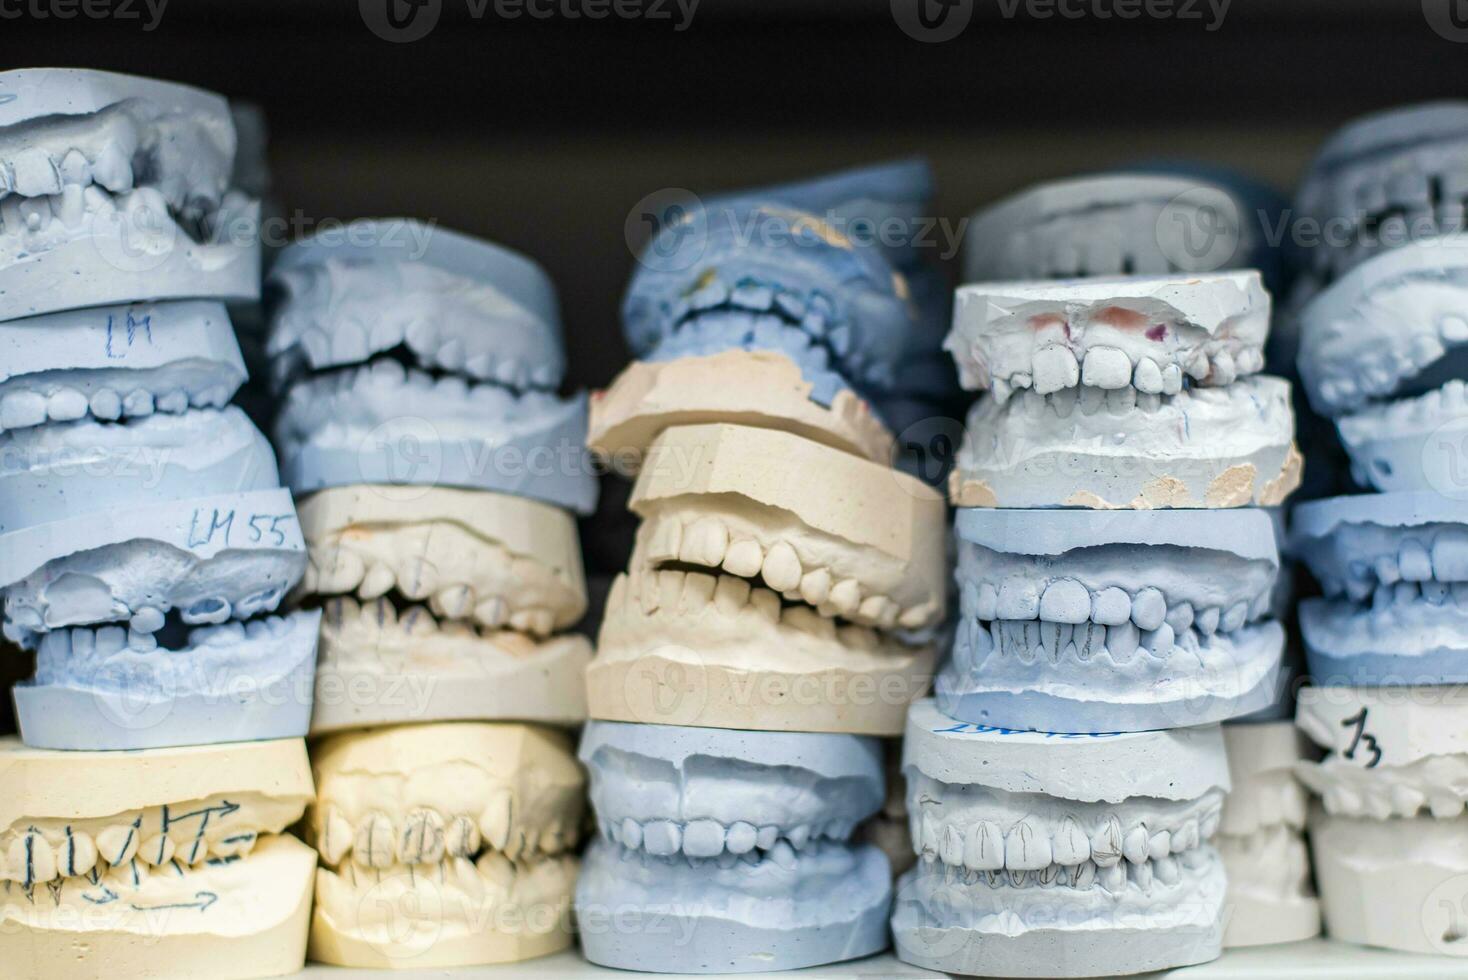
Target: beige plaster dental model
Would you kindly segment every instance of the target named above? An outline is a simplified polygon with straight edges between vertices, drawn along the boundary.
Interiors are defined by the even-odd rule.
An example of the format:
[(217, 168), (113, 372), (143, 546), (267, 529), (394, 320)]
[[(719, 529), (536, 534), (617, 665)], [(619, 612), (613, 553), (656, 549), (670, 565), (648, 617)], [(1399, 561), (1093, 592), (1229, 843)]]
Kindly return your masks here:
[(1289, 383), (1260, 375), (1271, 306), (1256, 271), (1193, 276), (976, 284), (958, 289), (953, 329), (944, 345), (953, 352), (964, 386), (991, 392), (972, 408), (949, 493), (961, 507), (1213, 508), (1279, 504), (1299, 484), (1303, 460), (1295, 446)]
[(1309, 832), (1327, 934), (1345, 941), (1422, 953), (1468, 956), (1468, 818), (1463, 815), (1468, 782), (1468, 701), (1458, 686), (1435, 687), (1307, 688), (1300, 692), (1296, 724), (1329, 753), (1318, 763), (1298, 763), (1298, 777), (1323, 800), (1310, 813)]
[(1320, 908), (1311, 886), (1309, 857), (1304, 837), (1308, 793), (1294, 775), (1293, 766), (1307, 755), (1299, 733), (1291, 721), (1223, 725), (1232, 788), (1224, 806), (1216, 843), (1228, 877), (1224, 946), (1231, 947), (1293, 942), (1314, 937), (1320, 933)]
[(407, 726), (329, 736), (313, 748), (312, 761), (318, 796), (308, 815), (307, 830), (325, 865), (317, 873), (318, 898), (311, 926), (310, 955), (315, 960), (345, 966), (414, 969), (519, 961), (566, 949), (573, 940), (570, 912), (578, 862), (574, 855), (582, 824), (585, 780), (565, 733), (520, 724), (462, 722)]
[(299, 516), (312, 560), (301, 586), (307, 594), (325, 595), (312, 733), (390, 723), (491, 718), (575, 724), (585, 718), (584, 669), (592, 656), (589, 641), (577, 634), (556, 634), (581, 619), (587, 604), (575, 519), (566, 511), (531, 499), (489, 492), (435, 487), (354, 486), (322, 490), (300, 501)]
[(590, 715), (608, 720), (760, 730), (900, 734), (907, 704), (926, 690), (933, 666), (932, 648), (901, 641), (941, 621), (944, 605), (944, 503), (938, 494), (910, 476), (786, 432), (722, 424), (670, 428), (657, 438), (632, 494), (630, 508), (643, 519), (628, 572), (614, 582), (587, 683)]
[(293, 973), (304, 965), (316, 854), (283, 831), (300, 818), (313, 793), (304, 742), (298, 739), (120, 752), (51, 751), (26, 748), (13, 738), (0, 739), (0, 972), (9, 980), (131, 980), (137, 978), (240, 980)]

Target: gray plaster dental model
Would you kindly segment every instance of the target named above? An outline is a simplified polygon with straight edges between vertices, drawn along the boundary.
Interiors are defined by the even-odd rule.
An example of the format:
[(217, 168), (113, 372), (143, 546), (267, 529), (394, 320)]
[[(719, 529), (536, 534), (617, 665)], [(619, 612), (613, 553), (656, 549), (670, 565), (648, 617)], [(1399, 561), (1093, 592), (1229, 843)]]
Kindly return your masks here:
[(115, 753), (38, 751), (5, 737), (0, 740), (0, 962), (7, 980), (185, 980), (201, 977), (235, 980), (291, 974), (303, 968), (317, 854), (285, 831), (300, 818), (313, 792), (304, 742), (299, 739)]
[(1223, 739), (1217, 726), (1103, 736), (1019, 732), (956, 722), (923, 700), (910, 713), (904, 752), (912, 842), (920, 862), (899, 881), (891, 925), (899, 959), (925, 968), (963, 974), (1012, 977), (1087, 977), (1137, 973), (1205, 962), (1218, 957), (1224, 927), (1226, 883), (1222, 864), (1211, 843), (1230, 783)]
[(960, 507), (1212, 508), (1278, 504), (1298, 485), (1303, 464), (1294, 443), (1294, 422), (1287, 381), (1254, 374), (1261, 369), (1270, 308), (1257, 273), (1252, 271), (1178, 278), (1129, 278), (969, 285), (958, 290), (953, 329), (944, 345), (955, 355), (964, 387), (990, 390), (991, 397), (974, 404), (950, 486), (951, 499)]
[(907, 703), (927, 691), (934, 649), (924, 631), (942, 621), (945, 603), (944, 505), (940, 494), (908, 475), (786, 432), (725, 423), (667, 428), (654, 442), (633, 491), (629, 507), (643, 519), (627, 572), (613, 583), (587, 682), (590, 716), (610, 720), (753, 730), (899, 735)]
[(582, 635), (562, 633), (580, 619), (588, 603), (575, 522), (571, 514), (533, 500), (486, 492), (436, 488), (398, 500), (387, 487), (363, 486), (324, 490), (302, 499), (298, 512), (311, 556), (300, 591), (325, 598), (312, 733), (394, 723), (495, 718), (577, 725), (586, 717), (584, 670), (591, 658), (590, 643)]
[(1304, 836), (1308, 798), (1306, 790), (1297, 780), (1293, 769), (1307, 754), (1303, 738), (1291, 720), (1223, 725), (1232, 784), (1215, 842), (1227, 872), (1229, 912), (1224, 939), (1226, 948), (1300, 941), (1320, 934), (1320, 906), (1312, 888), (1309, 856)]
[(575, 896), (582, 946), (587, 958), (598, 965), (654, 972), (689, 974), (761, 972), (797, 969), (870, 955), (885, 948), (892, 883), (887, 858), (873, 845), (847, 843), (858, 822), (878, 811), (883, 799), (881, 748), (876, 739), (834, 734), (752, 732), (592, 721), (583, 734), (579, 754), (590, 775), (590, 796), (602, 832), (585, 856)]
[(952, 386), (935, 354), (946, 317), (947, 293), (937, 272), (922, 261), (915, 229), (931, 195), (931, 175), (924, 163), (911, 161), (841, 173), (800, 183), (733, 193), (690, 204), (656, 234), (641, 256), (623, 303), (624, 330), (638, 358), (592, 403), (591, 446), (627, 470), (662, 428), (671, 425), (721, 421), (781, 428), (874, 460), (888, 461), (893, 435), (864, 400), (878, 395), (933, 394), (934, 385)]
[(1422, 953), (1468, 957), (1461, 916), (1468, 893), (1468, 818), (1463, 815), (1468, 789), (1468, 701), (1457, 686), (1404, 688), (1307, 688), (1301, 692), (1297, 725), (1328, 753), (1321, 761), (1297, 763), (1297, 776), (1322, 799), (1309, 815), (1310, 841), (1326, 929), (1333, 939)]
[(6, 637), (37, 651), (37, 677), (14, 691), (23, 737), (34, 747), (83, 749), (132, 748), (303, 735), (309, 718), (317, 613), (269, 616), (305, 567), (305, 549), (288, 491), (279, 488), (270, 447), (236, 407), (137, 417), (110, 424), (87, 418), (0, 433), (0, 581)]
[(1323, 596), (1300, 602), (1299, 619), (1313, 680), (1323, 686), (1392, 686), (1454, 684), (1468, 681), (1468, 503), (1428, 491), (1337, 497), (1301, 505), (1295, 512), (1293, 548), (1321, 585)]
[(251, 299), (259, 296), (258, 204), (229, 187), (237, 136), (224, 98), (183, 85), (99, 71), (49, 68), (0, 72), (0, 321), (68, 309), (150, 299), (183, 298)]
[(158, 413), (177, 414), (191, 408), (222, 408), (245, 380), (245, 367), (224, 306), (215, 302), (170, 302), (75, 310), (0, 323), (0, 431), (89, 418), (108, 422)]
[(973, 213), (963, 243), (965, 282), (1180, 273), (1203, 273), (1268, 264), (1266, 241), (1252, 201), (1224, 184), (1196, 177), (1139, 171), (1078, 177), (1041, 184)]
[(1326, 285), (1372, 257), (1417, 241), (1465, 231), (1462, 199), (1468, 188), (1468, 101), (1440, 101), (1385, 111), (1363, 117), (1342, 128), (1322, 147), (1305, 176), (1297, 196), (1296, 211), (1313, 222), (1319, 237), (1318, 247), (1310, 248), (1311, 278)]
[(1464, 475), (1459, 443), (1468, 424), (1468, 345), (1468, 235), (1458, 234), (1410, 243), (1360, 263), (1314, 298), (1302, 311), (1299, 369), (1314, 409), (1335, 420), (1358, 483), (1384, 491), (1429, 489), (1461, 496), (1468, 478)]
[(430, 484), (521, 495), (587, 514), (594, 506), (597, 484), (584, 456), (587, 406), (584, 394), (565, 400), (554, 394), (565, 370), (558, 310), (552, 285), (540, 267), (512, 251), (404, 218), (351, 223), (340, 235), (324, 233), (284, 249), (269, 274), (275, 300), (269, 350), (275, 362), (277, 383), (288, 387), (275, 433), (285, 480), (297, 493), (361, 484)]
[(1116, 514), (1083, 510), (1040, 511), (965, 509), (956, 515), (960, 616), (952, 656), (935, 683), (941, 710), (960, 721), (1044, 732), (1098, 733), (1139, 731), (1216, 723), (1270, 706), (1277, 698), (1284, 631), (1267, 617), (1279, 559), (1268, 516), (1259, 510), (1167, 511)]

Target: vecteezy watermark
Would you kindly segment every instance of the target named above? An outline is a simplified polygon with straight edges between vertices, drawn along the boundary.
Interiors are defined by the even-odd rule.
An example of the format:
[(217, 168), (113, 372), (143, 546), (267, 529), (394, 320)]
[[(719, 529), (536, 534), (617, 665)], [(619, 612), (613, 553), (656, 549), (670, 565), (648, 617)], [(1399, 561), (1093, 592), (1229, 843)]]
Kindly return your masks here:
[(68, 21), (77, 19), (112, 20), (138, 23), (144, 32), (151, 32), (159, 26), (169, 0), (0, 0), (0, 20), (53, 20)]
[(1468, 42), (1468, 0), (1421, 0), (1422, 12), (1430, 28), (1441, 37), (1455, 43)]
[[(477, 22), (489, 18), (510, 22), (526, 19), (537, 20), (638, 20), (670, 23), (674, 32), (681, 33), (690, 27), (701, 0), (462, 0), (469, 17)], [(360, 14), (365, 25), (379, 38), (394, 43), (409, 43), (426, 37), (437, 26), (443, 11), (444, 0), (358, 0)]]
[[(1023, 17), (1036, 21), (1063, 20), (1129, 21), (1143, 19), (1201, 23), (1206, 32), (1215, 32), (1222, 26), (1233, 0), (978, 0), (993, 3), (1000, 17), (1007, 20)], [(977, 0), (891, 0), (890, 5), (894, 21), (910, 38), (927, 43), (937, 43), (955, 39), (964, 31), (973, 17)]]

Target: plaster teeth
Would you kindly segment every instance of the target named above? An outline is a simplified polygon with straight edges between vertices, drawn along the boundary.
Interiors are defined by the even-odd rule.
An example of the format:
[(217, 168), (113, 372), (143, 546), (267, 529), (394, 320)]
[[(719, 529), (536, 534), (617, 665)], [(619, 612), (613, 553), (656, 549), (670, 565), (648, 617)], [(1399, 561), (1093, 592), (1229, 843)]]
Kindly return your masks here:
[(474, 620), (484, 626), (492, 629), (501, 627), (506, 620), (508, 613), (508, 606), (504, 599), (497, 597), (490, 597), (481, 601), (474, 607)]
[(1149, 631), (1158, 629), (1163, 623), (1167, 611), (1165, 598), (1159, 589), (1149, 587), (1141, 590), (1132, 598), (1132, 621), (1140, 630)]
[(1034, 390), (1042, 395), (1073, 387), (1079, 383), (1081, 374), (1079, 365), (1073, 352), (1062, 345), (1049, 345), (1038, 350), (1033, 357), (1033, 374)]
[(1126, 353), (1120, 349), (1096, 345), (1087, 351), (1082, 368), (1081, 379), (1083, 385), (1105, 389), (1119, 389), (1125, 387), (1130, 383), (1133, 372), (1132, 366)]
[(1006, 867), (1017, 870), (1037, 870), (1050, 864), (1052, 860), (1052, 850), (1050, 840), (1026, 818), (1022, 820), (1009, 830), (1005, 838)]
[(68, 831), (66, 838), (56, 852), (56, 857), (59, 874), (66, 877), (73, 877), (86, 874), (94, 868), (97, 862), (98, 854), (96, 845), (90, 835), (80, 832), (75, 833)]
[(409, 813), (397, 840), (397, 857), (399, 862), (407, 865), (426, 864), (437, 864), (445, 854), (444, 823), (437, 811), (422, 809)]
[(509, 845), (513, 823), (514, 799), (509, 791), (501, 790), (492, 798), (479, 818), (479, 826), (484, 841), (497, 851), (505, 851)]
[(59, 193), (62, 185), (62, 178), (49, 153), (40, 147), (32, 147), (19, 151), (11, 160), (11, 183), (15, 193), (27, 197), (42, 197)]
[(749, 578), (760, 574), (764, 559), (763, 551), (758, 543), (751, 539), (746, 538), (734, 541), (729, 545), (723, 561), (723, 568), (732, 575)]
[(554, 629), (554, 615), (549, 609), (529, 609), (515, 611), (510, 616), (510, 625), (512, 629), (539, 637), (549, 636)]
[(150, 652), (157, 649), (158, 641), (152, 633), (144, 633), (129, 629), (127, 640), (128, 648), (141, 652)]
[(1157, 630), (1142, 632), (1141, 641), (1142, 647), (1154, 658), (1163, 659), (1170, 655), (1175, 643), (1175, 636), (1174, 631), (1170, 625), (1164, 622)]
[(395, 586), (396, 582), (394, 572), (384, 563), (373, 563), (366, 571), (357, 589), (357, 593), (361, 598), (371, 600), (383, 596)]
[(805, 573), (801, 579), (799, 589), (801, 597), (804, 601), (814, 606), (819, 606), (826, 602), (829, 595), (832, 583), (832, 578), (828, 571), (822, 568)]
[(172, 861), (176, 850), (176, 844), (165, 834), (160, 834), (143, 841), (140, 845), (138, 851), (138, 857), (150, 866), (159, 867), (167, 864)]
[(338, 865), (353, 846), (354, 833), (351, 825), (335, 807), (329, 807), (326, 812), (317, 846), (326, 863), (333, 866)]
[(997, 871), (1003, 868), (1005, 863), (1005, 853), (1004, 838), (995, 824), (988, 821), (980, 821), (970, 829), (965, 842), (964, 865), (976, 871)]
[(997, 618), (1007, 620), (1025, 620), (1037, 618), (1039, 614), (1040, 602), (1040, 593), (1037, 585), (1030, 581), (1018, 578), (1011, 578), (1002, 583), (998, 591), (996, 606)]
[(1083, 416), (1094, 416), (1106, 403), (1106, 390), (1098, 387), (1090, 386), (1083, 386), (1079, 391), (1078, 400), (1079, 410)]
[(440, 590), (429, 601), (430, 609), (441, 618), (459, 619), (475, 606), (474, 592), (465, 585), (454, 585)]
[(1195, 615), (1192, 605), (1188, 603), (1179, 603), (1170, 607), (1165, 617), (1166, 624), (1170, 626), (1175, 634), (1182, 633), (1192, 627)]
[(774, 544), (765, 556), (761, 571), (762, 576), (767, 584), (776, 591), (783, 592), (797, 589), (804, 573), (801, 563), (792, 546), (783, 541)]
[(668, 820), (653, 820), (646, 823), (643, 828), (643, 849), (654, 856), (667, 856), (678, 853), (682, 845), (682, 828), (677, 824)]
[(1133, 374), (1133, 385), (1137, 391), (1146, 394), (1161, 394), (1163, 390), (1163, 375), (1162, 370), (1155, 361), (1150, 358), (1141, 358), (1137, 364)]
[(1077, 865), (1090, 860), (1090, 844), (1085, 834), (1073, 818), (1067, 816), (1062, 822), (1061, 826), (1052, 843), (1053, 857), (1057, 863), (1065, 865)]
[(752, 588), (750, 592), (748, 606), (757, 615), (771, 623), (778, 622), (781, 610), (780, 597), (775, 593), (767, 589), (759, 588)]
[(1207, 607), (1194, 618), (1194, 626), (1205, 636), (1211, 636), (1217, 631), (1221, 617), (1221, 613), (1218, 607)]
[(675, 560), (679, 557), (682, 532), (681, 525), (675, 521), (664, 520), (656, 523), (648, 542), (648, 559), (655, 563), (660, 563)]
[(831, 603), (840, 615), (849, 617), (858, 610), (861, 599), (861, 588), (855, 579), (843, 579), (835, 584), (832, 588), (829, 597)]
[(703, 518), (696, 521), (682, 532), (678, 555), (681, 560), (708, 567), (718, 568), (724, 560), (729, 544), (728, 528), (720, 521), (710, 518)]
[(129, 624), (134, 631), (145, 633), (152, 633), (162, 628), (165, 618), (163, 611), (159, 608), (146, 606), (136, 610), (130, 619)]
[(1162, 371), (1162, 392), (1166, 395), (1175, 395), (1182, 389), (1182, 370), (1177, 364), (1168, 364)]
[(1116, 587), (1109, 587), (1096, 593), (1091, 599), (1090, 617), (1093, 622), (1106, 626), (1119, 626), (1129, 621), (1131, 614), (1131, 597), (1123, 590)]
[(101, 858), (114, 866), (124, 865), (132, 861), (136, 855), (140, 844), (138, 823), (128, 825), (112, 825), (105, 828), (97, 834), (95, 841)]
[(1137, 825), (1129, 830), (1123, 839), (1122, 852), (1127, 861), (1134, 865), (1143, 864), (1149, 860), (1150, 838), (1145, 825)]
[(380, 868), (389, 867), (393, 862), (395, 854), (395, 837), (394, 828), (386, 816), (379, 813), (370, 815), (358, 825), (351, 853), (355, 863), (365, 867)]
[(1057, 623), (1076, 624), (1086, 622), (1091, 614), (1092, 599), (1087, 589), (1079, 581), (1072, 579), (1059, 579), (1049, 584), (1040, 599), (1037, 613), (1041, 620)]

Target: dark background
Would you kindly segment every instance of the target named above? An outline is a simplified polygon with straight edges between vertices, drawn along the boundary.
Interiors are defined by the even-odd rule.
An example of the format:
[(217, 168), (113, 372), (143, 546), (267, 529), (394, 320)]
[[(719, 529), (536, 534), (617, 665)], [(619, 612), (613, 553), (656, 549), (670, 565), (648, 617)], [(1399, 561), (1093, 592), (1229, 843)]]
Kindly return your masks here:
[(181, 80), (262, 105), (268, 117), (276, 198), (310, 222), (367, 215), (414, 214), (524, 250), (549, 268), (562, 294), (574, 386), (605, 384), (627, 357), (617, 326), (617, 304), (632, 262), (622, 228), (637, 199), (664, 186), (703, 191), (774, 180), (912, 152), (929, 156), (939, 179), (937, 214), (953, 219), (1033, 181), (1158, 155), (1198, 156), (1242, 168), (1289, 189), (1320, 140), (1341, 122), (1366, 111), (1422, 99), (1468, 96), (1468, 47), (1435, 34), (1419, 0), (1233, 0), (1220, 28), (1209, 33), (1203, 20), (1005, 19), (999, 0), (971, 0), (973, 19), (957, 40), (920, 44), (898, 29), (887, 0), (701, 0), (690, 28), (679, 34), (670, 20), (504, 20), (490, 9), (474, 20), (466, 0), (444, 0), (437, 28), (416, 43), (388, 44), (366, 29), (356, 0), (170, 0), (156, 30), (145, 33), (139, 20), (0, 20), (6, 67), (76, 64)]

